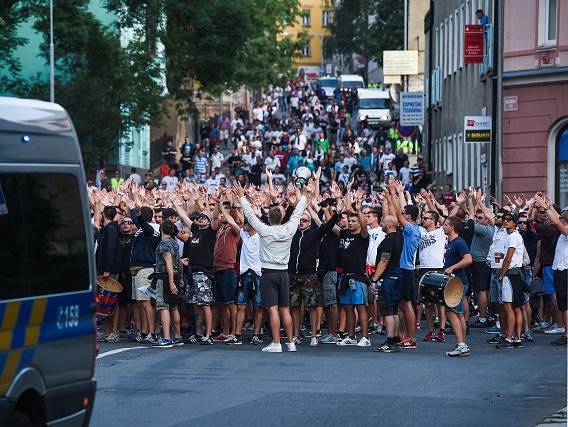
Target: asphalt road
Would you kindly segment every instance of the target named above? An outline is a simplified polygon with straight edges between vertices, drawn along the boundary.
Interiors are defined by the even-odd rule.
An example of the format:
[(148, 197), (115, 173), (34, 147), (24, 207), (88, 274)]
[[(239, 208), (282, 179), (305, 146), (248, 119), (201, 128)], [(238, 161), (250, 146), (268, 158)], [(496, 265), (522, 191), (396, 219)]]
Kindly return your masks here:
[[(138, 348), (122, 350), (140, 346), (126, 342), (102, 344), (95, 374), (99, 384), (91, 426), (215, 426), (219, 425), (252, 426), (324, 425), (359, 426), (533, 426), (550, 414), (566, 406), (567, 372), (567, 348), (548, 345), (556, 336), (536, 335), (537, 342), (520, 349), (500, 350), (484, 342), (487, 337), (481, 330), (472, 329), (470, 357), (449, 359), (444, 353), (453, 345), (453, 336), (445, 343), (419, 343), (417, 350), (405, 350), (392, 354), (373, 353), (372, 348), (361, 349), (356, 347), (340, 348), (329, 344), (309, 349), (307, 338), (296, 353), (268, 354), (253, 345), (232, 346), (217, 344), (210, 346), (188, 345), (172, 349)], [(371, 336), (373, 346), (383, 341), (384, 336)], [(425, 331), (419, 331), (420, 340)]]

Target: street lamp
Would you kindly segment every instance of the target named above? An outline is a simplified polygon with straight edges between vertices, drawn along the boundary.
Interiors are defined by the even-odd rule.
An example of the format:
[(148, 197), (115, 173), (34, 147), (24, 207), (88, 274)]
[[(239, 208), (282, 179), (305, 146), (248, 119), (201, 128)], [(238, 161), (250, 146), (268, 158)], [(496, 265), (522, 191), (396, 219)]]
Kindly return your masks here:
[(49, 51), (50, 57), (50, 102), (54, 103), (55, 101), (54, 73), (54, 54), (53, 31), (53, 0), (50, 0), (49, 8), (50, 20), (50, 46), (49, 44), (50, 53)]

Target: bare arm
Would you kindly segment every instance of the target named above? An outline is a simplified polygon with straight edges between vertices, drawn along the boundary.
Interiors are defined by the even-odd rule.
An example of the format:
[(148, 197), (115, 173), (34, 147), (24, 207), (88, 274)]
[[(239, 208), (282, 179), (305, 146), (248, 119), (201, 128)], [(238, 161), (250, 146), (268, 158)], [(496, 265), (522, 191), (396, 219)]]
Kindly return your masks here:
[(471, 254), (468, 253), (463, 256), (462, 260), (455, 264), (447, 268), (445, 271), (448, 274), (452, 274), (453, 271), (457, 269), (462, 269), (472, 264), (472, 259)]
[(512, 247), (508, 248), (507, 253), (503, 262), (503, 265), (500, 271), (499, 275), (499, 279), (503, 279), (503, 278), (506, 274), (508, 272), (513, 255), (515, 251), (515, 247)]
[(233, 229), (235, 231), (239, 234), (240, 234), (241, 227), (238, 225), (230, 214), (230, 213), (222, 204), (221, 207), (221, 212), (224, 216), (225, 220)]
[(166, 266), (167, 273), (168, 277), (168, 283), (172, 294), (177, 294), (178, 291), (175, 282), (174, 277), (174, 273), (173, 262), (171, 253), (167, 252), (163, 254), (163, 255)]
[(380, 262), (379, 262), (375, 271), (375, 272), (372, 277), (372, 281), (375, 282), (380, 279), (380, 278), (386, 269), (390, 260), (392, 254), (388, 253), (382, 253)]

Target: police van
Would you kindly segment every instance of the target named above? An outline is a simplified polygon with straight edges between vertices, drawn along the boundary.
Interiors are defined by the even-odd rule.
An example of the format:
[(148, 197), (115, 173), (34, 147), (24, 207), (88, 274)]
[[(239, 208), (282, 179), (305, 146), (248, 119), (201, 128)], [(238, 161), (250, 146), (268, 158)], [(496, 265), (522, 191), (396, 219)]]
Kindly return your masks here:
[(94, 246), (85, 177), (80, 148), (71, 120), (65, 110), (56, 104), (39, 101), (0, 97), (0, 426), (86, 426), (89, 422), (95, 397), (96, 383), (93, 378), (96, 357), (95, 302), (94, 292), (95, 278)]

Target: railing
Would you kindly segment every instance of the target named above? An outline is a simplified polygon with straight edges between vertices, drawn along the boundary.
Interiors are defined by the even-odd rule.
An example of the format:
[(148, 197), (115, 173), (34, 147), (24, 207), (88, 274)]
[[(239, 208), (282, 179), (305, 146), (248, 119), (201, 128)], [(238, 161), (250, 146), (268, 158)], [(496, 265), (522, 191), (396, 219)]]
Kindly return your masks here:
[(479, 70), (480, 76), (490, 71), (493, 67), (493, 26), (490, 24), (486, 24), (484, 32), (484, 48), (483, 63), (479, 64)]

